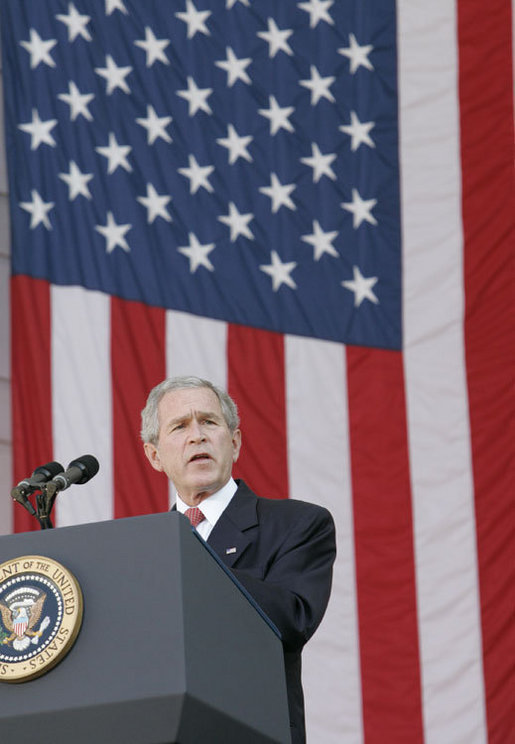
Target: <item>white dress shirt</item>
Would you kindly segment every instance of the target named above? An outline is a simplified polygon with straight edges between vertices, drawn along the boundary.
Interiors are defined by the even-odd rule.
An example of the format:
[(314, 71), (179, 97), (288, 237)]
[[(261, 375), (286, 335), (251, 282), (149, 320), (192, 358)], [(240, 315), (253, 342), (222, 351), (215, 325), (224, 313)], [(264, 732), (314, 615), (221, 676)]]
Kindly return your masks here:
[[(201, 501), (198, 507), (203, 512), (205, 519), (196, 527), (197, 531), (204, 540), (207, 540), (213, 528), (221, 515), (231, 500), (237, 489), (237, 485), (232, 476), (227, 483), (218, 491)], [(176, 499), (176, 507), (179, 512), (183, 514), (190, 506), (183, 501), (177, 492)]]

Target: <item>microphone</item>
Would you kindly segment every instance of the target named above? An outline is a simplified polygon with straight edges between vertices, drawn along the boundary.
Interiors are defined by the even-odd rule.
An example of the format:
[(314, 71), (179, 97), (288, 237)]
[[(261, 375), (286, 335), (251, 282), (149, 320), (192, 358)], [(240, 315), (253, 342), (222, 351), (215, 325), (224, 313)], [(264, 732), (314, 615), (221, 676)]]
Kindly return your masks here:
[(63, 466), (59, 463), (54, 461), (45, 464), (36, 468), (30, 477), (19, 482), (16, 487), (12, 489), (11, 494), (12, 499), (26, 508), (32, 516), (36, 516), (37, 512), (27, 496), (29, 494), (36, 490), (64, 470)]
[(39, 467), (35, 469), (31, 476), (19, 482), (14, 490), (19, 489), (22, 491), (32, 491), (38, 489), (41, 484), (45, 483), (60, 473), (64, 471), (63, 467), (60, 463), (53, 461)]
[(97, 459), (91, 455), (84, 455), (69, 463), (67, 470), (64, 472), (60, 472), (53, 477), (50, 483), (55, 486), (55, 491), (65, 490), (74, 484), (82, 484), (87, 482), (96, 475), (99, 469), (99, 464)]

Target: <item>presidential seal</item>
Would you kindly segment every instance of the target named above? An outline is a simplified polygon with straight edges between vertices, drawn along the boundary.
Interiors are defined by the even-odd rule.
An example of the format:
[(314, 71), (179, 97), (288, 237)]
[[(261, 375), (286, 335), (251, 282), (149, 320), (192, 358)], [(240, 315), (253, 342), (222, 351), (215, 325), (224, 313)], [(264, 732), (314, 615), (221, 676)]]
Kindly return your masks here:
[(47, 557), (30, 555), (16, 558), (0, 564), (0, 681), (15, 683), (31, 680), (49, 671), (68, 653), (76, 639), (82, 622), (83, 602), (81, 589), (75, 577), (61, 564)]

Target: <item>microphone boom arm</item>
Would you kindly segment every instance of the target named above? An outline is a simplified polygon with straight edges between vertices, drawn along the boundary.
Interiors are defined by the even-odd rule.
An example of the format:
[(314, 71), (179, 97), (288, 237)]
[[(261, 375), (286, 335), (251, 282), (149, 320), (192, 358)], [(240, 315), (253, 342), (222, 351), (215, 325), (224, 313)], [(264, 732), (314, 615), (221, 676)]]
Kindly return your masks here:
[(38, 507), (37, 517), (42, 529), (54, 528), (50, 516), (58, 490), (57, 484), (53, 481), (49, 481), (41, 486), (41, 493), (37, 495), (36, 499)]

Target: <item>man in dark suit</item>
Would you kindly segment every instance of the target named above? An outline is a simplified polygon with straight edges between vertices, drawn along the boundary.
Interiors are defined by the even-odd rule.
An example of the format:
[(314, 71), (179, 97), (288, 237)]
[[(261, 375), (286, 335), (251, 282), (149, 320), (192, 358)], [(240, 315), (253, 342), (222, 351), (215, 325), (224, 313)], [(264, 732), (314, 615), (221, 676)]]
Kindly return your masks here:
[(232, 477), (232, 468), (239, 455), (241, 440), (237, 407), (227, 393), (206, 380), (194, 377), (168, 378), (151, 391), (142, 415), (142, 437), (146, 454), (152, 466), (168, 476), (177, 490), (176, 508), (188, 516), (200, 534), (221, 558), (281, 632), (284, 652), (292, 744), (305, 743), (304, 706), (301, 682), (301, 650), (320, 623), (329, 599), (334, 558), (336, 553), (334, 523), (327, 509), (306, 502), (290, 500), (272, 500), (256, 496), (243, 481), (236, 482)]

